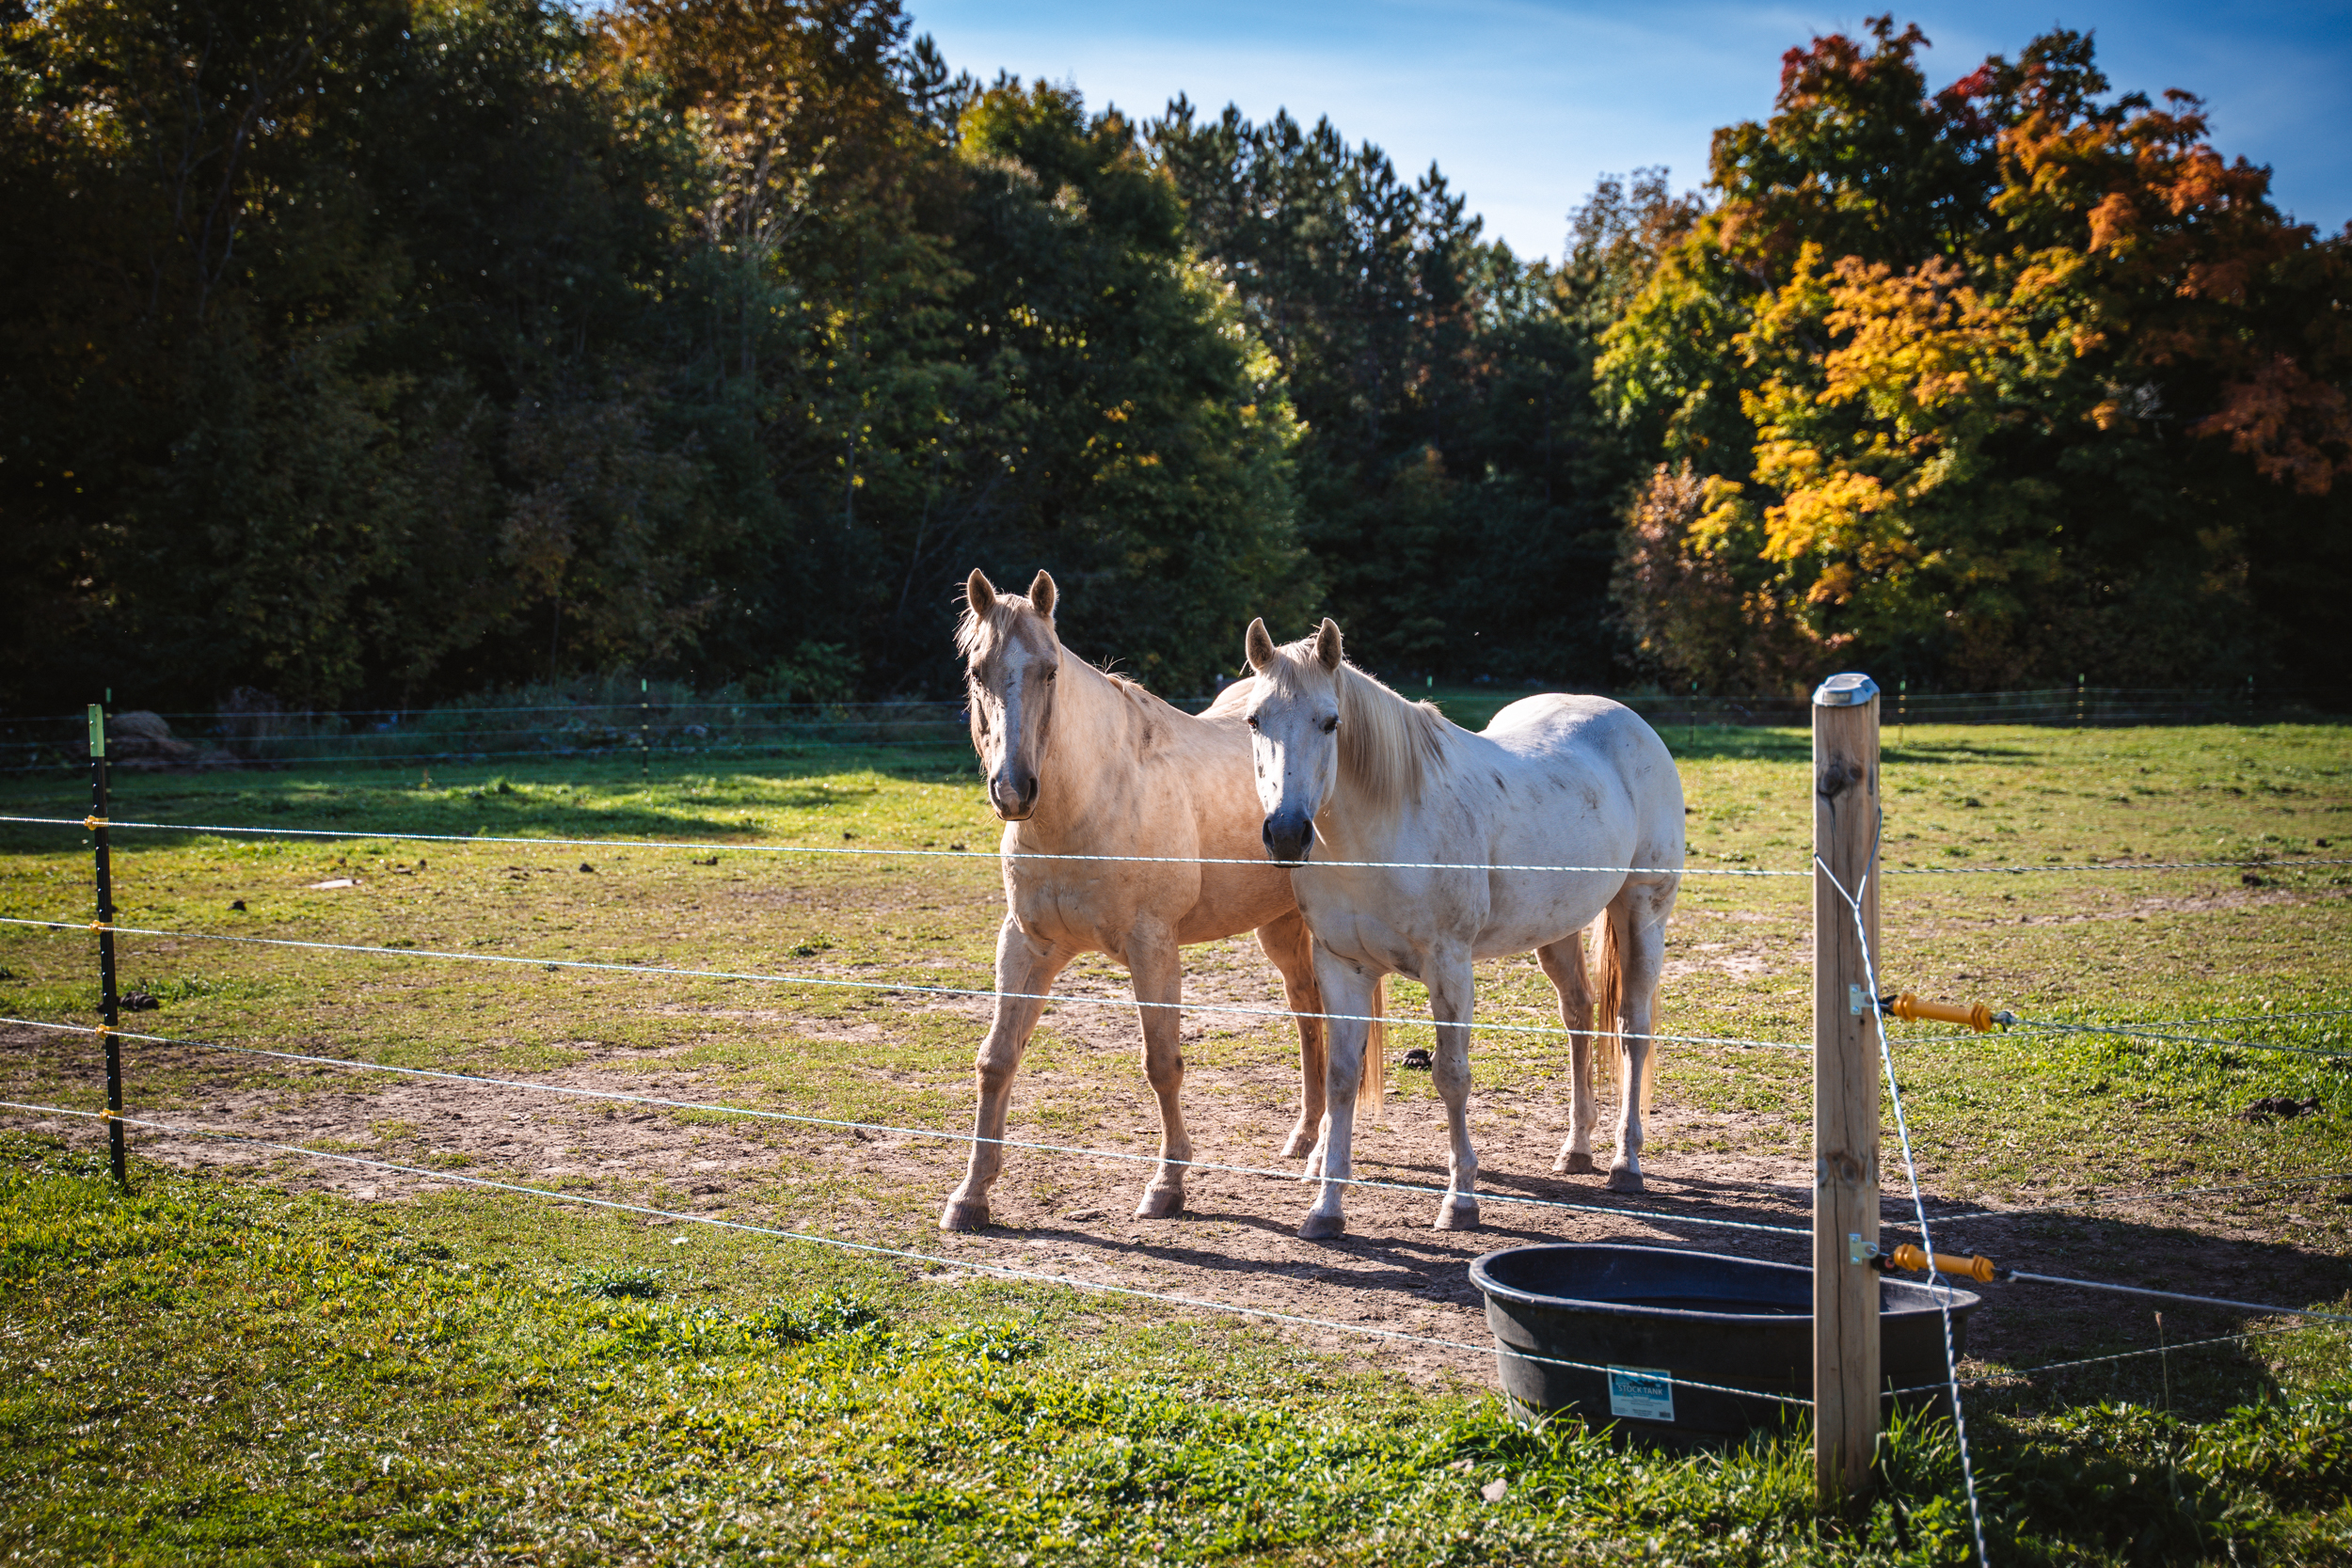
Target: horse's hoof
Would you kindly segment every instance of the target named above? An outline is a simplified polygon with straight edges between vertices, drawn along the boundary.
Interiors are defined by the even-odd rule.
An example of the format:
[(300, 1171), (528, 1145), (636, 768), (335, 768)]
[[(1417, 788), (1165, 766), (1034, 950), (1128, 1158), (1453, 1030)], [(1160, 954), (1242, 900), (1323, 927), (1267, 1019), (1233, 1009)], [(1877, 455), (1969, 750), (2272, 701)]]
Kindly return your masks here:
[(1452, 1196), (1441, 1202), (1432, 1227), (1440, 1230), (1467, 1230), (1478, 1228), (1480, 1222), (1479, 1205), (1474, 1198), (1464, 1196)]
[(987, 1200), (982, 1199), (951, 1199), (945, 1207), (938, 1223), (941, 1231), (953, 1232), (976, 1231), (985, 1228), (991, 1222), (990, 1210)]
[(1135, 1213), (1135, 1217), (1141, 1219), (1165, 1218), (1178, 1214), (1184, 1210), (1185, 1198), (1184, 1192), (1181, 1187), (1169, 1188), (1148, 1188)]
[(1327, 1214), (1311, 1211), (1301, 1224), (1298, 1232), (1300, 1238), (1311, 1240), (1333, 1238), (1345, 1232), (1345, 1220), (1343, 1214)]
[(1315, 1144), (1315, 1133), (1306, 1130), (1294, 1130), (1282, 1147), (1279, 1157), (1286, 1159), (1296, 1159), (1311, 1153)]
[(1605, 1184), (1608, 1191), (1628, 1194), (1642, 1194), (1645, 1192), (1644, 1180), (1638, 1170), (1629, 1167), (1618, 1166), (1611, 1168)]
[(1593, 1174), (1597, 1168), (1589, 1152), (1567, 1152), (1560, 1156), (1553, 1168), (1555, 1174), (1569, 1175)]

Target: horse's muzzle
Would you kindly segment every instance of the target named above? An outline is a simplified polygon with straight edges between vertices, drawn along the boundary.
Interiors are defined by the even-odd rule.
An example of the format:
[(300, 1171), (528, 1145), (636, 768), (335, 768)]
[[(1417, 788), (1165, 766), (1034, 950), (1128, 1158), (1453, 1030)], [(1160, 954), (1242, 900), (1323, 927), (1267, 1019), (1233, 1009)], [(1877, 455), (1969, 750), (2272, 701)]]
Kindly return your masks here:
[(1312, 821), (1303, 814), (1279, 813), (1266, 817), (1262, 830), (1262, 839), (1269, 855), (1276, 863), (1294, 865), (1307, 863), (1315, 836)]
[(1001, 820), (1014, 822), (1026, 820), (1034, 813), (1039, 792), (1039, 781), (1035, 775), (1025, 771), (1018, 773), (1008, 772), (990, 776), (988, 791), (992, 808)]

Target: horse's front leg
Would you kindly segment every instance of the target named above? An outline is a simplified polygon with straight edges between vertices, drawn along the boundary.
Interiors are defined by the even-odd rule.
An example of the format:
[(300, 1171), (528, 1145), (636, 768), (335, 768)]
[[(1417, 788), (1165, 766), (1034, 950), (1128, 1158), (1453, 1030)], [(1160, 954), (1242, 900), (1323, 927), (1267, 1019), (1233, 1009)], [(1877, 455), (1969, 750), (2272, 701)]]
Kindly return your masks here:
[(1571, 1131), (1555, 1162), (1554, 1174), (1588, 1174), (1594, 1172), (1593, 1135), (1599, 1115), (1592, 1079), (1592, 1042), (1594, 998), (1586, 966), (1582, 933), (1579, 932), (1536, 951), (1540, 964), (1559, 993), (1562, 1020), (1569, 1032), (1571, 1063)]
[(1260, 944), (1283, 979), (1287, 1006), (1292, 1009), (1299, 1034), (1302, 1092), (1300, 1115), (1280, 1150), (1283, 1158), (1295, 1158), (1311, 1153), (1319, 1140), (1325, 1115), (1327, 1057), (1324, 1021), (1317, 1015), (1325, 1011), (1314, 972), (1312, 942), (1302, 918), (1295, 911), (1256, 931)]
[(1073, 953), (1028, 938), (1009, 916), (1001, 926), (995, 971), (996, 997), (993, 1020), (977, 1057), (977, 1099), (975, 1139), (965, 1180), (946, 1202), (938, 1225), (946, 1231), (976, 1230), (990, 1223), (988, 1194), (1002, 1169), (1004, 1133), (1009, 1091), (1027, 1041), (1045, 1005), (1042, 999)]
[(1308, 1239), (1334, 1237), (1345, 1232), (1343, 1192), (1352, 1176), (1352, 1127), (1369, 1037), (1373, 992), (1381, 976), (1347, 960), (1338, 958), (1318, 944), (1315, 950), (1315, 972), (1327, 1014), (1325, 1107), (1319, 1148), (1320, 1169), (1310, 1164), (1310, 1178), (1321, 1180), (1321, 1192), (1300, 1226), (1299, 1234)]
[(1448, 1189), (1432, 1225), (1438, 1229), (1470, 1229), (1478, 1227), (1480, 1216), (1474, 1189), (1478, 1162), (1469, 1132), (1467, 1113), (1470, 1085), (1470, 1039), (1474, 981), (1468, 952), (1455, 956), (1435, 957), (1424, 965), (1423, 979), (1429, 993), (1436, 1028), (1434, 1085), (1446, 1109), (1450, 1143)]
[(1182, 1212), (1185, 1199), (1184, 1180), (1193, 1149), (1183, 1118), (1180, 1097), (1183, 1075), (1180, 1009), (1182, 980), (1180, 951), (1171, 933), (1161, 927), (1131, 933), (1124, 955), (1130, 970), (1143, 1039), (1143, 1068), (1157, 1101), (1162, 1132), (1159, 1163), (1135, 1214), (1139, 1218), (1168, 1217)]

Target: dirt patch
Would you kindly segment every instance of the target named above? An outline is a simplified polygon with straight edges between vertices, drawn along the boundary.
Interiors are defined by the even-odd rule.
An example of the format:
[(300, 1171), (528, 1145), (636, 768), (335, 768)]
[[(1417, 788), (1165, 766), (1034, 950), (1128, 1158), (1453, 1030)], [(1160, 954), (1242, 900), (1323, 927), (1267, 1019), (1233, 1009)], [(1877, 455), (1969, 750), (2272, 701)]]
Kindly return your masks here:
[(1760, 946), (1740, 945), (1724, 942), (1682, 942), (1678, 950), (1692, 957), (1668, 958), (1661, 973), (1670, 981), (1703, 973), (1718, 974), (1740, 979), (1749, 979), (1768, 974), (1775, 967)]
[[(268, 1088), (229, 1087), (254, 1059), (141, 1045), (139, 1067), (199, 1085), (167, 1105), (133, 1101), (134, 1112), (203, 1130), (421, 1168), (414, 1175), (179, 1133), (135, 1132), (141, 1155), (189, 1166), (235, 1167), (279, 1184), (395, 1202), (481, 1178), (906, 1248), (937, 1260), (912, 1266), (940, 1286), (972, 1277), (963, 1265), (986, 1264), (1484, 1346), (1489, 1341), (1467, 1265), (1482, 1253), (1532, 1241), (1615, 1241), (1804, 1262), (1809, 1258), (1810, 1170), (1800, 1134), (1777, 1116), (1692, 1108), (1665, 1092), (1651, 1121), (1650, 1194), (1635, 1200), (1606, 1193), (1599, 1178), (1549, 1174), (1568, 1123), (1565, 1072), (1531, 1089), (1485, 1092), (1472, 1101), (1485, 1223), (1471, 1233), (1431, 1230), (1436, 1196), (1364, 1187), (1350, 1196), (1348, 1236), (1309, 1243), (1294, 1233), (1312, 1194), (1276, 1153), (1296, 1115), (1295, 1052), (1232, 1033), (1255, 1022), (1214, 1013), (1188, 1018), (1184, 1038), (1200, 1049), (1188, 1071), (1184, 1101), (1197, 1156), (1184, 1215), (1133, 1219), (1158, 1135), (1130, 1008), (1063, 1004), (1046, 1015), (1057, 1044), (1015, 1087), (1012, 1137), (1103, 1152), (1013, 1148), (992, 1200), (995, 1227), (978, 1235), (940, 1235), (930, 1223), (961, 1177), (969, 1145), (956, 1140), (286, 1063)], [(2060, 1358), (2109, 1325), (2079, 1297), (2048, 1287), (1994, 1286), (1974, 1339), (1978, 1351), (2026, 1363)], [(734, 1099), (725, 1072), (683, 1069), (676, 1055), (572, 1041), (583, 1059), (559, 1070), (500, 1074), (575, 1090), (711, 1105)], [(2297, 1304), (2344, 1290), (2341, 1260), (2208, 1231), (2194, 1289)], [(1447, 1140), (1425, 1078), (1391, 1073), (1402, 1096), (1358, 1138), (1358, 1176), (1368, 1181), (1443, 1185)], [(2078, 1267), (2040, 1267), (2143, 1282), (2178, 1273), (2182, 1238), (2110, 1212), (2064, 1243)], [(665, 1016), (707, 1019), (714, 1040), (761, 1036), (853, 1044), (888, 1038), (889, 1020), (809, 1020), (784, 1010), (668, 1006)], [(1188, 1000), (1278, 1006), (1272, 974), (1252, 948), (1232, 942), (1187, 953)], [(1491, 1379), (1484, 1356), (1303, 1326), (1286, 1331), (1426, 1380)], [(0, 1060), (20, 1082), (70, 1059), (87, 1071), (87, 1037), (0, 1030)], [(2009, 1247), (2048, 1256), (2047, 1220), (1975, 1221), (1959, 1243), (2001, 1257)], [(961, 1019), (975, 1048), (988, 1017), (981, 999), (901, 997), (893, 1006)], [(969, 1096), (967, 1045), (913, 1080)], [(1115, 997), (1120, 975), (1100, 963), (1073, 971), (1067, 993)], [(1745, 962), (1749, 954), (1703, 943), (1708, 961)], [(53, 1129), (87, 1140), (92, 1125), (56, 1119)], [(687, 1226), (681, 1244), (729, 1245)], [(936, 1122), (949, 1132), (969, 1127), (961, 1113)], [(1909, 1212), (1889, 1192), (1889, 1226)]]

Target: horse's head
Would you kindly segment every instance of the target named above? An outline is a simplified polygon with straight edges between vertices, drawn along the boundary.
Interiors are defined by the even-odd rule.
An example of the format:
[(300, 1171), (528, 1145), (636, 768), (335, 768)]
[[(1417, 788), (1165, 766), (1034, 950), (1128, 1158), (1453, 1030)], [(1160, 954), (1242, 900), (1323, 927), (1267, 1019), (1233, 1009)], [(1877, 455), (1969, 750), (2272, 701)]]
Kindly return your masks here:
[(1048, 739), (1061, 652), (1052, 618), (1057, 596), (1052, 578), (1040, 570), (1025, 595), (999, 594), (982, 572), (975, 568), (966, 583), (966, 611), (958, 628), (957, 646), (965, 656), (972, 736), (986, 777), (991, 806), (1003, 821), (1022, 821), (1032, 816), (1039, 795), (1039, 773)]
[(1251, 621), (1244, 647), (1256, 679), (1247, 707), (1259, 797), (1266, 814), (1261, 835), (1271, 857), (1279, 863), (1304, 863), (1315, 840), (1314, 821), (1338, 784), (1342, 649), (1341, 629), (1327, 617), (1313, 637), (1278, 649), (1261, 619)]

